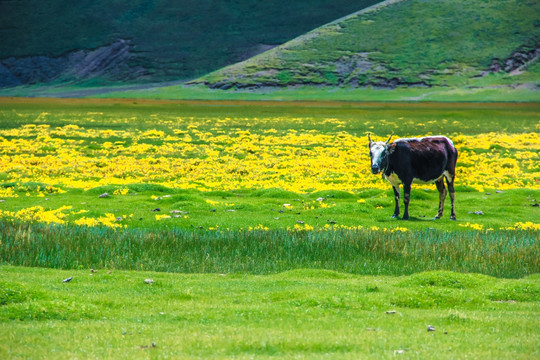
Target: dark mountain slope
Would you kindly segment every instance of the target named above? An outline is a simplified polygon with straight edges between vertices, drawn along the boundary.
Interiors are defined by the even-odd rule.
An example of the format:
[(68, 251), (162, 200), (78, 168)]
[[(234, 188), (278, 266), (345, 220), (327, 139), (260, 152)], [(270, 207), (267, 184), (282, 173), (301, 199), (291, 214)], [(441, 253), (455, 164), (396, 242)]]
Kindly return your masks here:
[(301, 0), (295, 1), (273, 0), (262, 1), (244, 0), (179, 0), (80, 0), (67, 2), (60, 0), (1, 0), (0, 8), (0, 87), (52, 81), (58, 83), (80, 81), (108, 84), (130, 81), (146, 81), (151, 82), (190, 79), (247, 58), (291, 39), (325, 23), (378, 2), (378, 0)]

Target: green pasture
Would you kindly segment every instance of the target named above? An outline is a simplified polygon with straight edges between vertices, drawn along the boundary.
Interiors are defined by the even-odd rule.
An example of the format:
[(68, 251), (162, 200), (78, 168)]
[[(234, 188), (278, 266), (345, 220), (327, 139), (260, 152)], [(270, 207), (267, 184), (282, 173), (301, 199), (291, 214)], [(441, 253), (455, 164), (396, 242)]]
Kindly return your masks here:
[[(539, 346), (540, 280), (537, 275), (517, 280), (504, 280), (483, 275), (448, 272), (430, 272), (398, 277), (352, 275), (333, 271), (301, 269), (263, 276), (224, 273), (218, 274), (175, 274), (97, 269), (63, 270), (2, 266), (0, 285), (0, 356), (5, 359), (30, 358), (201, 359), (291, 359), (352, 359), (425, 358), (448, 359), (464, 358), (475, 359), (500, 358), (527, 359), (540, 357)], [(70, 276), (72, 281), (63, 283)]]
[(308, 86), (302, 86), (294, 88), (264, 88), (248, 90), (216, 90), (198, 86), (173, 85), (175, 86), (156, 86), (140, 90), (116, 88), (106, 89), (96, 89), (64, 87), (53, 88), (45, 87), (23, 87), (5, 90), (6, 95), (24, 96), (28, 94), (38, 94), (42, 96), (66, 96), (65, 94), (79, 94), (85, 96), (101, 98), (174, 99), (199, 100), (219, 99), (224, 100), (274, 100), (347, 101), (380, 101), (397, 102), (402, 101), (435, 102), (524, 102), (540, 100), (538, 90), (526, 87), (519, 88), (503, 85), (495, 87), (482, 87), (472, 86), (468, 88), (458, 88), (438, 87), (426, 88), (400, 87), (393, 89), (379, 89), (375, 87), (355, 88), (339, 88)]
[[(81, 98), (126, 99), (196, 100), (273, 101), (335, 101), (356, 102), (360, 101), (389, 102), (439, 102), (443, 103), (460, 102), (538, 102), (540, 98), (538, 90), (533, 86), (516, 86), (510, 83), (508, 79), (502, 75), (496, 74), (488, 76), (489, 80), (483, 79), (472, 80), (469, 87), (407, 87), (403, 86), (392, 89), (383, 89), (375, 87), (365, 87), (361, 88), (345, 87), (337, 88), (322, 86), (300, 86), (289, 88), (269, 87), (265, 88), (217, 90), (198, 85), (172, 85), (148, 84), (107, 86), (108, 87), (66, 84), (52, 85), (27, 85), (0, 89), (0, 96), (33, 97)], [(528, 82), (528, 76), (515, 75), (512, 80)], [(496, 86), (484, 83), (487, 81), (497, 82)]]
[[(391, 219), (394, 203), (391, 189), (332, 190), (297, 193), (276, 189), (243, 189), (216, 191), (174, 189), (151, 183), (99, 187), (87, 190), (64, 187), (65, 193), (34, 196), (38, 183), (17, 184), (19, 197), (1, 199), (0, 210), (15, 211), (37, 205), (51, 210), (70, 205), (74, 211), (89, 210), (84, 216), (98, 216), (108, 212), (122, 218), (123, 229), (35, 223), (0, 220), (0, 358), (30, 358), (217, 358), (299, 358), (312, 359), (405, 358), (470, 359), (503, 358), (529, 359), (539, 357), (540, 246), (537, 230), (501, 230), (518, 222), (540, 223), (538, 190), (525, 189), (476, 191), (457, 182), (456, 205), (458, 221), (450, 221), (448, 207), (443, 220), (433, 221), (438, 202), (437, 190), (417, 186), (413, 187), (409, 221)], [(245, 128), (330, 132), (343, 130), (359, 136), (370, 130), (377, 137), (435, 134), (483, 134), (491, 131), (518, 134), (539, 131), (538, 104), (365, 104), (341, 102), (297, 103), (247, 102), (152, 102), (137, 100), (1, 100), (0, 127), (4, 129), (43, 123), (40, 113), (48, 112), (47, 123), (53, 128), (75, 123), (88, 129), (129, 128), (167, 130), (167, 122), (179, 117), (198, 119), (209, 128), (216, 119), (227, 118), (230, 129)], [(327, 117), (343, 120), (344, 129), (323, 122)], [(93, 138), (80, 146), (96, 146), (111, 139)], [(14, 186), (5, 173), (0, 175), (0, 187)], [(293, 118), (291, 122), (255, 122), (276, 117)], [(127, 195), (98, 196), (128, 187)], [(466, 226), (468, 222), (483, 226), (481, 232)], [(307, 224), (321, 230), (293, 230)], [(162, 214), (179, 216), (156, 220)], [(91, 113), (92, 122), (82, 115)], [(166, 122), (154, 123), (155, 116)], [(161, 141), (147, 138), (149, 144)]]

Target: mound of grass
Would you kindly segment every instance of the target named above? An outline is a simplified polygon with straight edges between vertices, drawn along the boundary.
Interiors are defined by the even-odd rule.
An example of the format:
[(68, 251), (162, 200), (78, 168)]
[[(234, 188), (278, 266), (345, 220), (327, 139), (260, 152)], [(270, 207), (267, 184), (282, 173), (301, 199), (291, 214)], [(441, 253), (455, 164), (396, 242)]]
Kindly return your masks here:
[(528, 279), (524, 279), (517, 282), (505, 283), (495, 287), (489, 294), (489, 299), (496, 301), (505, 301), (536, 302), (540, 302), (540, 285), (536, 279), (533, 277)]
[(280, 189), (259, 189), (261, 190), (256, 190), (252, 192), (251, 193), (252, 196), (257, 197), (278, 198), (295, 198), (299, 195), (293, 192)]
[(21, 286), (17, 284), (3, 281), (0, 284), (0, 306), (9, 304), (14, 303), (19, 303), (24, 301), (28, 296), (28, 292)]
[(333, 190), (329, 190), (331, 191), (319, 191), (310, 193), (310, 197), (312, 198), (337, 199), (350, 199), (355, 197), (355, 195), (349, 192), (345, 191)]
[(490, 278), (486, 276), (478, 274), (464, 274), (446, 271), (438, 271), (434, 272), (426, 272), (409, 276), (406, 280), (399, 284), (402, 286), (407, 287), (419, 286), (426, 287), (443, 287), (459, 289), (473, 289), (490, 281)]

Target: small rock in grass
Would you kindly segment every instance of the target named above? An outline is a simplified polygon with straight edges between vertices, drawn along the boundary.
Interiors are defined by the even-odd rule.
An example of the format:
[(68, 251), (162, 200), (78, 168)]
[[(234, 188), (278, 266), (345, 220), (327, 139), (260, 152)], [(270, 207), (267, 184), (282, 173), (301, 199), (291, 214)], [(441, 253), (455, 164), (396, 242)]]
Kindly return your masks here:
[(151, 211), (156, 212), (161, 211), (161, 209), (160, 208), (156, 208)]
[(108, 198), (110, 195), (108, 193), (104, 193), (100, 195), (99, 194), (98, 198)]
[(503, 193), (503, 191), (497, 190), (496, 193)]
[(398, 350), (394, 350), (394, 355), (403, 354), (405, 353), (405, 350), (400, 349)]
[(152, 284), (155, 282), (151, 279), (146, 279), (143, 281), (147, 284)]
[(315, 200), (321, 202), (325, 199), (321, 197), (320, 197)]
[(476, 211), (474, 211), (473, 214), (478, 215), (484, 215), (484, 212), (480, 210)]
[(114, 220), (117, 221), (121, 221), (124, 219), (122, 217), (118, 217)]
[(305, 222), (300, 220), (297, 220), (297, 223), (300, 224), (305, 224)]
[(436, 328), (430, 325), (428, 325), (427, 330), (429, 332), (437, 331), (434, 329)]
[(396, 311), (394, 310), (390, 310), (385, 312), (387, 313), (385, 314), (396, 314)]
[(74, 277), (69, 277), (63, 280), (61, 281), (64, 283), (70, 282), (73, 278)]
[(337, 224), (337, 221), (331, 220), (326, 221), (330, 224)]
[[(4, 199), (0, 200), (0, 203), (2, 203), (6, 201), (7, 200), (2, 200)], [(46, 200), (48, 200), (47, 198)]]
[(188, 214), (189, 212), (178, 210), (171, 210), (170, 213), (173, 214)]
[(90, 273), (94, 273), (97, 272), (95, 269), (91, 268), (90, 271)]

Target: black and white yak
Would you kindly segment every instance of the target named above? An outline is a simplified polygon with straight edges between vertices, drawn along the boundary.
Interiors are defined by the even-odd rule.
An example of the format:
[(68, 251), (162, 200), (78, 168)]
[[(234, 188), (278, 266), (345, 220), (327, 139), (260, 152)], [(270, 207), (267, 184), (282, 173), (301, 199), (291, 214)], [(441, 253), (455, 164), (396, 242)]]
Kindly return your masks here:
[(420, 183), (435, 182), (440, 195), (439, 207), (436, 219), (442, 218), (444, 205), (447, 192), (444, 182), (445, 178), (447, 184), (452, 206), (450, 219), (455, 221), (456, 217), (454, 206), (455, 195), (454, 184), (456, 165), (458, 153), (451, 140), (444, 136), (431, 136), (420, 138), (400, 138), (389, 144), (391, 137), (385, 142), (373, 142), (368, 134), (372, 174), (382, 173), (384, 178), (392, 184), (395, 197), (395, 210), (392, 217), (397, 218), (400, 212), (399, 205), (400, 194), (399, 185), (403, 183), (405, 210), (403, 216), (404, 221), (409, 218), (408, 210), (412, 183)]

